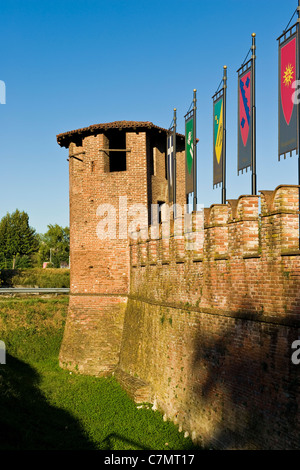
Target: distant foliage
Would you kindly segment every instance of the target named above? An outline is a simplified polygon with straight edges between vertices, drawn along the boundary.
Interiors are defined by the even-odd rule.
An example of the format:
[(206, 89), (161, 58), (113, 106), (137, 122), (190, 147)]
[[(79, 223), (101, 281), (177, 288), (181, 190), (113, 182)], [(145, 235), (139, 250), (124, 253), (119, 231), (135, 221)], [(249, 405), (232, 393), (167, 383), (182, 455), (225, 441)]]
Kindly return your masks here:
[(29, 224), (29, 217), (27, 213), (23, 211), (22, 212), (17, 209), (14, 213), (10, 214), (8, 212), (0, 221), (0, 269), (10, 268), (14, 269), (17, 267), (29, 267), (31, 264), (31, 257), (39, 248), (39, 239), (34, 229)]
[(34, 228), (30, 227), (29, 222), (29, 217), (26, 212), (17, 210), (11, 214), (7, 213), (0, 221), (0, 270), (15, 269), (24, 269), (37, 267), (41, 268), (47, 262), (47, 268), (65, 268), (69, 267), (70, 240), (70, 232), (69, 227), (62, 227), (57, 224), (53, 225), (49, 224), (46, 234), (37, 234)]
[(39, 235), (39, 243), (40, 241), (38, 256), (38, 265), (42, 266), (44, 262), (49, 262), (51, 267), (59, 268), (63, 265), (69, 265), (70, 243), (70, 232), (69, 227), (62, 227), (57, 224), (53, 225), (48, 225), (48, 230), (45, 234)]

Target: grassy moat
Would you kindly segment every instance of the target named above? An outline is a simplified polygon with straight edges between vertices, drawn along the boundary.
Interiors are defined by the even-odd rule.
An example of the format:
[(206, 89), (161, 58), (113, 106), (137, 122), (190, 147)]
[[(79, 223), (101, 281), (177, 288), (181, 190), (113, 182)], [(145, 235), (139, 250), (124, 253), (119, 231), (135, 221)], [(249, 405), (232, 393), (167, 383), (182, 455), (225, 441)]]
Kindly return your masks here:
[(0, 298), (0, 340), (4, 341), (6, 346), (6, 364), (0, 365), (0, 450), (185, 450), (194, 448), (190, 439), (185, 437), (172, 422), (164, 421), (161, 414), (146, 406), (138, 408), (121, 388), (114, 377), (100, 378), (78, 375), (61, 369), (58, 364), (58, 357), (68, 305), (68, 295), (49, 298), (31, 297)]

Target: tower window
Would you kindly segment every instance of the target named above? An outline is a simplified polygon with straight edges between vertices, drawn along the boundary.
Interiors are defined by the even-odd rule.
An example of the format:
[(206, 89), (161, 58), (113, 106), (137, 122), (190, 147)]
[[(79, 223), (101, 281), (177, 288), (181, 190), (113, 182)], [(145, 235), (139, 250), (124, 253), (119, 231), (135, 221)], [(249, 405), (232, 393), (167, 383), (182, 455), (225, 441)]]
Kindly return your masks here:
[(126, 135), (125, 131), (121, 130), (122, 131), (117, 130), (110, 132), (109, 137), (109, 147), (112, 151), (109, 152), (110, 172), (126, 171)]

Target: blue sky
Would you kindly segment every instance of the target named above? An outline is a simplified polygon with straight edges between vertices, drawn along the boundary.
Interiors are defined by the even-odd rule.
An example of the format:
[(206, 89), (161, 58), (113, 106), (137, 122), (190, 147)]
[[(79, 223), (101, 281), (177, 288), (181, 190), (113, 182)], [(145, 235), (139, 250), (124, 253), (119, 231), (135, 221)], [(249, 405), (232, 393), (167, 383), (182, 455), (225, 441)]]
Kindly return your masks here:
[(217, 0), (213, 2), (200, 0), (106, 0), (43, 0), (0, 0), (0, 18), (1, 56), (0, 79), (6, 83), (6, 105), (0, 105), (0, 156), (1, 160), (0, 217), (17, 209), (27, 211), (32, 226), (39, 232), (46, 232), (48, 224), (69, 225), (68, 178), (68, 151), (59, 147), (56, 141), (56, 134), (93, 124), (121, 120), (150, 121), (166, 129), (172, 121), (173, 107), (177, 108), (178, 132), (184, 133), (184, 117), (193, 99), (193, 89), (197, 88), (198, 186), (198, 202), (208, 207), (221, 201), (221, 188), (213, 190), (212, 147), (212, 98), (223, 76), (223, 64), (228, 66), (227, 119), (227, 199), (251, 193), (251, 172), (237, 176), (237, 71), (251, 46), (251, 32), (257, 35), (257, 78), (256, 82), (257, 130), (257, 190), (274, 189), (280, 184), (298, 184), (298, 156), (277, 162), (278, 133), (278, 48), (276, 39), (284, 30), (297, 6), (297, 0), (247, 0)]

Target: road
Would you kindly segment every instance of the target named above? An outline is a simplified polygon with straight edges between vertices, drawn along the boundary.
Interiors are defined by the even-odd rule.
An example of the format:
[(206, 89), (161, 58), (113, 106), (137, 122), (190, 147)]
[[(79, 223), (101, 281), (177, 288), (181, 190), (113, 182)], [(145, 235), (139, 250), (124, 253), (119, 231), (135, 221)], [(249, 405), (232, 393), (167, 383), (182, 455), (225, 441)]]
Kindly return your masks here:
[(3, 294), (15, 294), (19, 293), (24, 294), (69, 294), (70, 290), (69, 288), (0, 288), (0, 295)]

